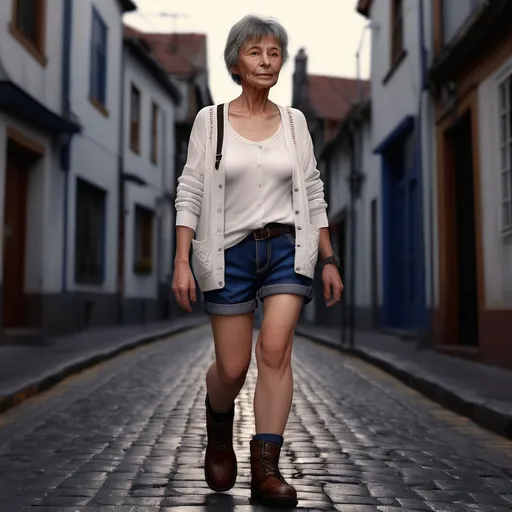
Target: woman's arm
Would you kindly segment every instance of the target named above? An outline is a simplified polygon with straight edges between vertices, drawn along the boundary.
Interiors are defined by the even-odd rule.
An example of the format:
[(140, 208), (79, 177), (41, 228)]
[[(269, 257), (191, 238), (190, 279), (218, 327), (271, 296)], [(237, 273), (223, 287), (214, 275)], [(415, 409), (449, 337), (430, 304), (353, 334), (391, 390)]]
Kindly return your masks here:
[(204, 187), (205, 145), (205, 108), (196, 117), (191, 132), (188, 149), (187, 162), (178, 181), (175, 204), (176, 212), (176, 252), (174, 260), (174, 267), (172, 287), (178, 305), (188, 312), (192, 312), (190, 301), (196, 302), (196, 287), (189, 261), (190, 248), (197, 226), (202, 207)]
[(179, 306), (188, 312), (192, 312), (190, 301), (196, 302), (196, 290), (195, 281), (190, 267), (189, 258), (189, 253), (192, 240), (194, 236), (194, 232), (191, 228), (184, 226), (177, 226), (176, 231), (176, 254), (174, 262), (174, 267), (172, 287), (177, 302)]
[[(327, 215), (327, 203), (324, 197), (324, 184), (320, 177), (320, 173), (317, 166), (313, 145), (305, 117), (301, 112), (303, 136), (303, 158), (302, 158), (310, 216), (310, 222), (320, 230), (319, 249), (319, 259), (321, 261), (333, 255), (333, 251), (330, 238), (328, 218)], [(332, 264), (323, 265), (322, 274), (322, 278), (324, 286), (324, 298), (328, 308), (339, 302), (344, 288), (338, 269)]]

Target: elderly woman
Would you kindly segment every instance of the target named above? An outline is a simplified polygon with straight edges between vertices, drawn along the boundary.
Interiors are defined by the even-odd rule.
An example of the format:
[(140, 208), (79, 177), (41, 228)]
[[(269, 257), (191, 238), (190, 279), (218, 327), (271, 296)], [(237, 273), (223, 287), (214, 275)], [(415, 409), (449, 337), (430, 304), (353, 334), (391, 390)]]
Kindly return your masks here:
[[(251, 496), (253, 500), (269, 506), (296, 506), (297, 492), (282, 476), (278, 465), (284, 432), (292, 402), (293, 384), (291, 357), (294, 332), (302, 307), (312, 300), (312, 282), (319, 253), (323, 264), (324, 294), (328, 307), (339, 301), (343, 286), (338, 270), (339, 262), (331, 248), (324, 195), (305, 118), (301, 111), (276, 105), (269, 100), (269, 91), (277, 82), (282, 67), (288, 56), (288, 36), (276, 21), (247, 16), (231, 28), (225, 49), (225, 62), (232, 79), (243, 88), (240, 96), (226, 104), (205, 108), (198, 113), (191, 131), (187, 161), (177, 187), (176, 208), (177, 243), (173, 288), (178, 304), (187, 311), (192, 311), (190, 301), (196, 302), (195, 275), (211, 320), (216, 358), (206, 374), (206, 412), (208, 437), (205, 461), (205, 478), (210, 488), (217, 492), (229, 490), (236, 482), (237, 462), (232, 440), (235, 400), (243, 385), (251, 362), (254, 313), (259, 301), (263, 304), (264, 316), (255, 349), (258, 373), (254, 399), (256, 433), (250, 443), (251, 463)], [(190, 244), (193, 248), (192, 271), (189, 265)]]

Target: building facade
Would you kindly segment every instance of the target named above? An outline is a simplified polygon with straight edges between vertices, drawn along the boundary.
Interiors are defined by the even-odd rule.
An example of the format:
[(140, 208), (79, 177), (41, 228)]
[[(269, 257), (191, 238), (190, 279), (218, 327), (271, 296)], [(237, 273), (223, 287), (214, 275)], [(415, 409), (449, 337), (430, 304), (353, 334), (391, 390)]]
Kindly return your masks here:
[[(58, 322), (57, 313), (50, 310), (62, 305), (63, 256), (62, 243), (64, 235), (62, 224), (65, 213), (63, 209), (64, 185), (69, 167), (69, 143), (81, 130), (80, 123), (72, 117), (69, 107), (70, 95), (71, 56), (68, 52), (71, 32), (68, 23), (72, 14), (72, 2), (64, 0), (53, 1), (35, 0), (29, 3), (13, 0), (0, 3), (0, 18), (7, 21), (0, 28), (0, 208), (3, 232), (0, 242), (2, 258), (2, 324), (4, 331), (15, 337), (46, 326), (55, 327)], [(50, 19), (52, 24), (58, 30), (50, 30)]]
[(512, 33), (510, 29), (512, 4), (504, 0), (464, 0), (455, 5), (449, 1), (433, 0), (433, 25), (434, 59), (429, 71), (429, 76), (435, 101), (434, 122), (436, 144), (438, 241), (439, 279), (439, 300), (436, 318), (436, 341), (439, 349), (495, 364), (512, 367), (512, 184), (511, 172), (512, 152)]
[(64, 281), (61, 285), (65, 295), (64, 301), (55, 308), (60, 316), (67, 307), (66, 317), (69, 324), (65, 329), (71, 331), (92, 326), (114, 324), (119, 320), (118, 269), (118, 226), (122, 104), (120, 92), (122, 88), (123, 25), (122, 17), (126, 9), (132, 10), (135, 6), (117, 1), (86, 0), (73, 3), (71, 46), (71, 90), (70, 101), (72, 113), (79, 121), (82, 128), (81, 134), (73, 139), (70, 152), (70, 171), (65, 175), (63, 207), (64, 216), (64, 236), (65, 257), (62, 267), (65, 271)]
[[(177, 184), (177, 180), (186, 163), (189, 138), (193, 123), (198, 112), (204, 107), (214, 103), (209, 86), (209, 76), (207, 66), (207, 42), (205, 34), (187, 33), (160, 33), (142, 32), (126, 24), (125, 29), (126, 36), (136, 37), (145, 42), (154, 58), (166, 72), (169, 79), (178, 90), (181, 98), (175, 114), (175, 137), (174, 141), (175, 153), (175, 160), (174, 191)], [(187, 314), (176, 304), (173, 295), (170, 299), (171, 314), (175, 317)], [(198, 295), (198, 301), (192, 306), (195, 311), (202, 311), (202, 295)], [(175, 253), (174, 239), (171, 254)]]
[[(338, 128), (337, 134), (328, 144), (319, 159), (319, 167), (328, 181), (329, 220), (333, 250), (340, 256), (341, 264), (340, 271), (345, 283), (346, 292), (337, 312), (326, 315), (323, 322), (333, 325), (343, 325), (344, 337), (350, 324), (359, 329), (371, 329), (380, 327), (380, 314), (382, 302), (382, 286), (381, 271), (382, 253), (381, 246), (380, 197), (381, 190), (379, 158), (373, 153), (371, 101), (366, 97), (362, 103), (354, 105)], [(356, 187), (351, 189), (351, 182), (357, 174)]]
[(428, 269), (426, 268), (427, 256), (430, 252), (428, 232), (430, 228), (425, 211), (426, 192), (424, 174), (428, 176), (431, 170), (423, 165), (423, 152), (431, 150), (423, 147), (423, 78), (428, 37), (429, 27), (423, 22), (428, 16), (428, 2), (397, 0), (384, 0), (377, 2), (362, 0), (358, 3), (358, 11), (369, 19), (372, 34), (371, 85), (372, 109), (372, 137), (373, 151), (380, 156), (380, 170), (381, 199), (378, 209), (381, 215), (382, 243), (382, 293), (381, 326), (395, 330), (416, 332), (429, 329), (430, 321), (430, 298), (426, 286)]
[(165, 72), (154, 60), (145, 41), (138, 38), (126, 38), (124, 47), (123, 100), (123, 171), (120, 204), (120, 230), (119, 267), (120, 289), (123, 300), (122, 322), (140, 322), (160, 320), (169, 317), (171, 286), (171, 276), (173, 268), (174, 222), (175, 127), (176, 109), (180, 102), (180, 96), (176, 87), (169, 81)]

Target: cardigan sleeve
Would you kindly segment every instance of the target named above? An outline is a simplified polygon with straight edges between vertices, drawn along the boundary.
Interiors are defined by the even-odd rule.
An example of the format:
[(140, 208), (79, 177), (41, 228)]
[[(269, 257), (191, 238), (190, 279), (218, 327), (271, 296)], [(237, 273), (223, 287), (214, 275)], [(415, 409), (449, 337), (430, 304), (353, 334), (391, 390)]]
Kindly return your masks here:
[(176, 210), (176, 226), (186, 226), (196, 231), (203, 200), (204, 185), (206, 130), (205, 120), (206, 116), (206, 107), (198, 113), (193, 124), (189, 140), (187, 158), (187, 160), (181, 175), (178, 179), (178, 184), (176, 192), (175, 206)]
[(324, 184), (320, 176), (320, 172), (317, 168), (317, 162), (314, 153), (313, 143), (307, 126), (307, 122), (303, 113), (297, 110), (300, 123), (301, 138), (298, 141), (303, 145), (302, 152), (302, 160), (304, 168), (304, 173), (310, 216), (310, 222), (318, 228), (329, 227), (327, 213), (327, 203), (324, 196)]

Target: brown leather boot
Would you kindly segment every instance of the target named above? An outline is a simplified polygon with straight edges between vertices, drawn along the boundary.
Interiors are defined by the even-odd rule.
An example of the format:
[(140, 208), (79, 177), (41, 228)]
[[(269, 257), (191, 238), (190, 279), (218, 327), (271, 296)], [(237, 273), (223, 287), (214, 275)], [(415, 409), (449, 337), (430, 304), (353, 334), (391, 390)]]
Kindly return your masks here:
[(280, 473), (278, 466), (281, 448), (279, 444), (263, 441), (257, 441), (253, 440), (250, 442), (251, 460), (251, 471), (252, 475), (251, 484), (251, 499), (262, 505), (272, 507), (295, 507), (298, 503), (296, 491), (294, 487), (287, 483)]
[(225, 421), (221, 422), (214, 422), (212, 415), (207, 396), (205, 403), (206, 407), (207, 433), (208, 438), (205, 459), (205, 464), (204, 469), (206, 482), (211, 489), (216, 492), (223, 492), (232, 488), (236, 482), (237, 474), (237, 461), (233, 446), (233, 416)]

